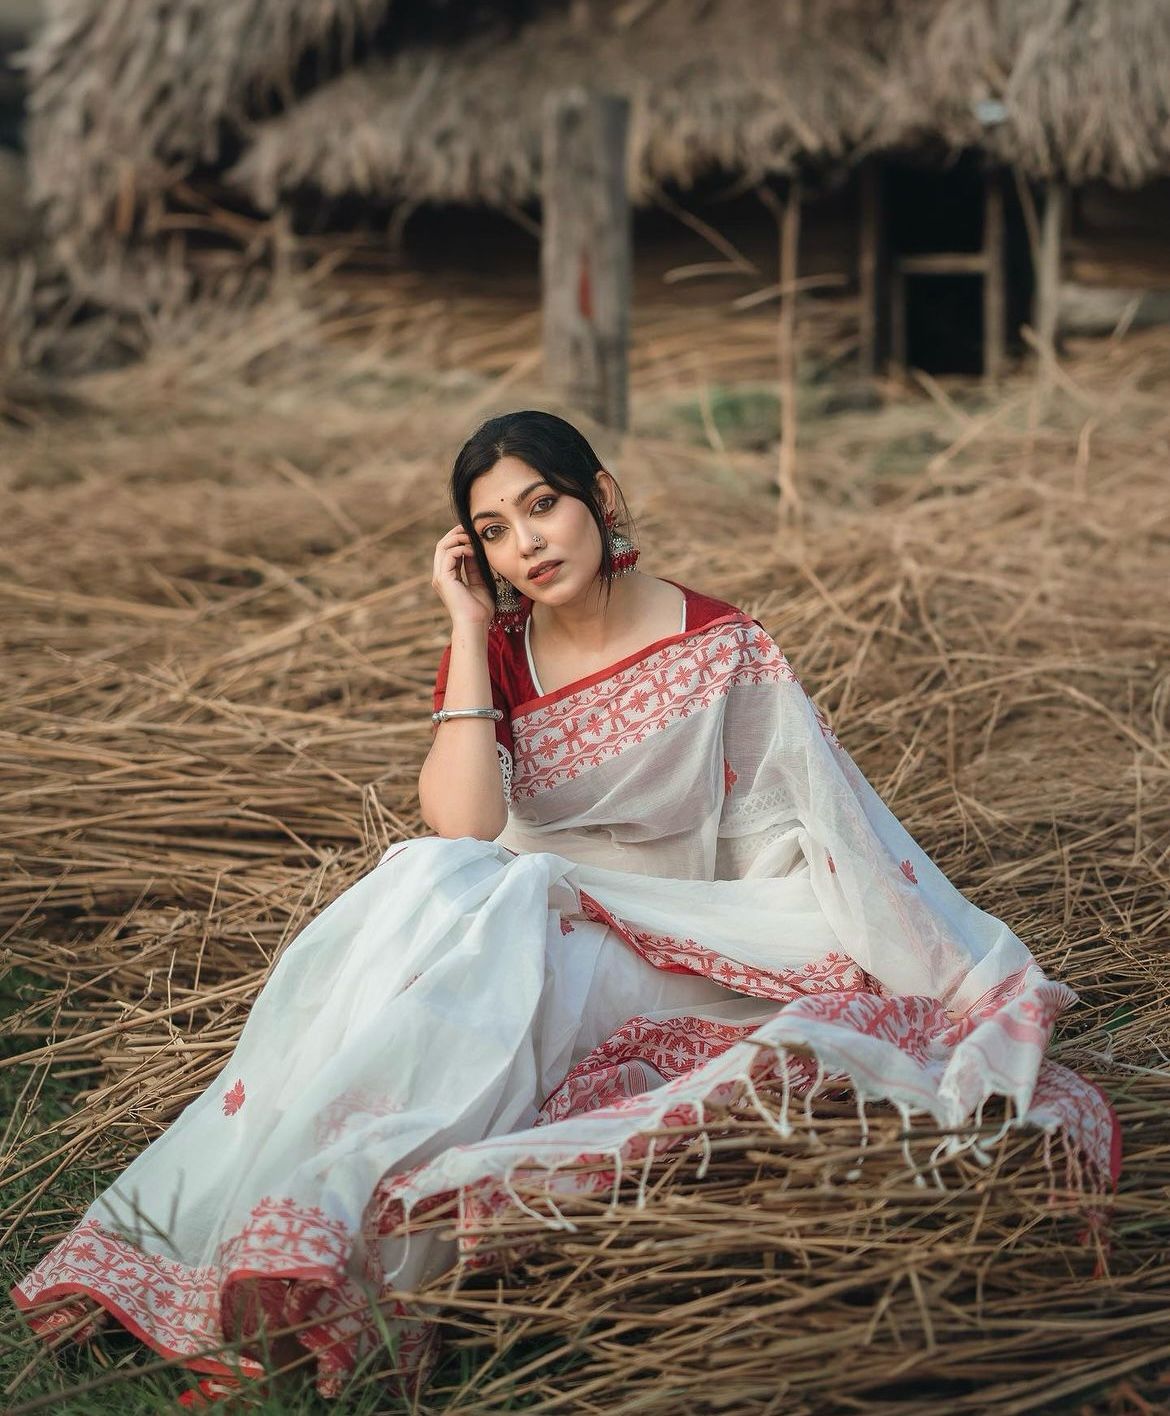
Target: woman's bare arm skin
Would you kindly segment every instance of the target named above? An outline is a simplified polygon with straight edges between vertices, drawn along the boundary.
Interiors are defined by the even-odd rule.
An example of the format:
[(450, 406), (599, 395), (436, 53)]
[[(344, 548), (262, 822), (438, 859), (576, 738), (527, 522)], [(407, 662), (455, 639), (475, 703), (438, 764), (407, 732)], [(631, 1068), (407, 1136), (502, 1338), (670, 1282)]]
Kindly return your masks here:
[[(438, 725), (433, 743), (421, 770), (418, 789), (424, 822), (438, 835), (446, 837), (472, 836), (487, 840), (493, 839), (503, 830), (507, 817), (493, 719), (452, 720)], [(492, 705), (492, 696), (487, 664), (487, 628), (470, 625), (454, 625), (452, 633), (449, 673), (443, 706), (451, 709)]]
[[(439, 724), (419, 778), (418, 788), (423, 821), (438, 835), (449, 838), (471, 836), (491, 841), (502, 831), (508, 819), (492, 718), (455, 720)], [(452, 617), (451, 651), (444, 707), (449, 709), (492, 706), (492, 696), (487, 657), (488, 627), (495, 605), (476, 568), (466, 532), (458, 525), (439, 541), (436, 549), (432, 584)], [(467, 583), (460, 576), (461, 565), (466, 569)]]

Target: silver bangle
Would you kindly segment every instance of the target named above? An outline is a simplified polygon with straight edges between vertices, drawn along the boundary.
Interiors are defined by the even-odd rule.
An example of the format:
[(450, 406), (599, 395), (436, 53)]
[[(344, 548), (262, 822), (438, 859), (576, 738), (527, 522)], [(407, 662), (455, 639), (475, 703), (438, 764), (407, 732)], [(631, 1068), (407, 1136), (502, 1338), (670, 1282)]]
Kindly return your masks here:
[(499, 721), (503, 716), (502, 710), (493, 707), (489, 708), (475, 708), (448, 710), (442, 709), (433, 712), (431, 716), (432, 723), (439, 724), (450, 719), (469, 718), (483, 718)]

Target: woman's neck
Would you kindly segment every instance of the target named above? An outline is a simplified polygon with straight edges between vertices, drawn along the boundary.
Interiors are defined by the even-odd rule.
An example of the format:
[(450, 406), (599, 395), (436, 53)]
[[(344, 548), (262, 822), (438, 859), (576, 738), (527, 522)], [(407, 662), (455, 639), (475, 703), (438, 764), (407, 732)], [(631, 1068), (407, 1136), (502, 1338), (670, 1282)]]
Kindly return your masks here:
[(613, 579), (607, 600), (604, 583), (599, 580), (578, 601), (559, 606), (533, 605), (531, 613), (534, 631), (544, 639), (552, 638), (585, 655), (603, 652), (607, 645), (628, 635), (643, 616), (656, 584), (654, 578), (636, 571)]

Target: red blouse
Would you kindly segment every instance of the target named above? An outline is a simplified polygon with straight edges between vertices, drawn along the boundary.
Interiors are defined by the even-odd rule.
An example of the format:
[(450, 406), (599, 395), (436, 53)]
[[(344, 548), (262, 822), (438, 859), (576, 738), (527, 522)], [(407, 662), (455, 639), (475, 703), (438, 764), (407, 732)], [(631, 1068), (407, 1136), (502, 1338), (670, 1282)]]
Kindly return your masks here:
[[(543, 696), (538, 693), (529, 668), (524, 633), (491, 628), (488, 641), (488, 663), (493, 705), (503, 710), (505, 716), (495, 724), (497, 741), (511, 754), (513, 750), (511, 719), (519, 709), (552, 701), (564, 693), (580, 689), (587, 680), (579, 679)], [(660, 577), (683, 592), (685, 603), (685, 633), (690, 633), (717, 619), (742, 612), (729, 603), (698, 593), (666, 577)], [(433, 694), (434, 710), (441, 708), (445, 697), (450, 659), (450, 645), (444, 649), (438, 666)], [(599, 681), (616, 668), (616, 664), (587, 677)], [(648, 645), (634, 657), (640, 658), (654, 646)]]

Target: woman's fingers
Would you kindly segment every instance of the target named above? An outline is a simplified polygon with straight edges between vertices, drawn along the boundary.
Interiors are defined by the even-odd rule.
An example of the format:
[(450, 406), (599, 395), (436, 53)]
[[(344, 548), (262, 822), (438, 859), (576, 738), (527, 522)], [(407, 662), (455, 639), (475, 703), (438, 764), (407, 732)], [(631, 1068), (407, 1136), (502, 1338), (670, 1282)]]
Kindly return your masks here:
[(440, 563), (440, 569), (444, 576), (458, 579), (461, 562), (463, 558), (460, 552), (450, 550), (444, 553)]
[(448, 547), (437, 554), (434, 566), (434, 578), (461, 581), (461, 568), (466, 572), (468, 583), (478, 584), (482, 583), (475, 560), (470, 548)]
[(477, 564), (471, 537), (461, 525), (455, 525), (437, 543), (434, 560), (432, 584), (447, 601), (446, 588), (458, 596), (475, 590), (477, 603), (483, 606), (486, 587)]

